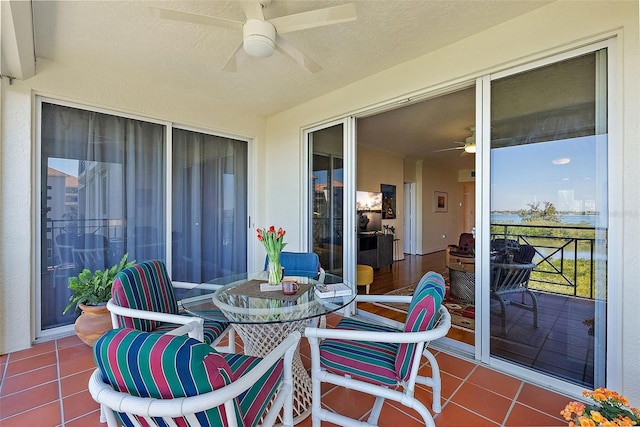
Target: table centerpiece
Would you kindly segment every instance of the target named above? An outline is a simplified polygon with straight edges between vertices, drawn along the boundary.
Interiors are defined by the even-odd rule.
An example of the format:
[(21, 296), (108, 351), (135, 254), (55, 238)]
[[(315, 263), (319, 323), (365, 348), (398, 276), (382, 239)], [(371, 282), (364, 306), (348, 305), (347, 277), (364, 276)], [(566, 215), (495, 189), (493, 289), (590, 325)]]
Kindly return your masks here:
[(266, 250), (268, 259), (267, 268), (269, 285), (276, 286), (280, 286), (283, 277), (283, 273), (280, 261), (280, 255), (283, 248), (287, 245), (283, 241), (286, 231), (279, 227), (277, 231), (273, 225), (266, 229), (257, 229), (257, 239), (262, 242)]

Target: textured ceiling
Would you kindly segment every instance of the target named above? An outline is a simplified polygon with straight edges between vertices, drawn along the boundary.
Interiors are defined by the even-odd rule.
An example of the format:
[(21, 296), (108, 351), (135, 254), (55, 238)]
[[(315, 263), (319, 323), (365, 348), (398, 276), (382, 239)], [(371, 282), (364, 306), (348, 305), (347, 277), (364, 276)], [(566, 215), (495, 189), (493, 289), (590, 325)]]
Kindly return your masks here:
[[(245, 57), (234, 74), (221, 70), (242, 39), (241, 32), (207, 25), (171, 21), (154, 17), (149, 11), (150, 6), (243, 21), (246, 17), (238, 1), (45, 1), (33, 0), (36, 57), (107, 73), (114, 73), (133, 81), (155, 82), (159, 85), (169, 85), (195, 97), (201, 97), (263, 116), (269, 116), (446, 45), (545, 5), (548, 1), (506, 0), (484, 1), (379, 0), (334, 1), (275, 0), (263, 11), (266, 19), (352, 2), (356, 8), (357, 20), (285, 34), (284, 38), (322, 66), (322, 71), (311, 74), (277, 51), (272, 57), (262, 59)], [(469, 133), (470, 119), (457, 117), (458, 134), (449, 135), (449, 140), (463, 140)], [(399, 141), (410, 141), (416, 139), (395, 134)]]

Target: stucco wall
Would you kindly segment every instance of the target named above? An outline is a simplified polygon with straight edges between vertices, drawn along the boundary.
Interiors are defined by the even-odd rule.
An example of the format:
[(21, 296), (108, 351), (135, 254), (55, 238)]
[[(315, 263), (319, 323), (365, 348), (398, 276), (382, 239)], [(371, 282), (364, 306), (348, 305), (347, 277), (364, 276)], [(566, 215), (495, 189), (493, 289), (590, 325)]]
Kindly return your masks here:
[[(102, 75), (73, 68), (73, 64), (62, 66), (54, 62), (38, 59), (37, 76), (25, 81), (14, 80), (12, 85), (2, 84), (1, 108), (2, 114), (0, 166), (0, 180), (2, 187), (0, 200), (0, 354), (28, 348), (34, 338), (35, 281), (36, 275), (33, 256), (39, 232), (36, 228), (34, 166), (36, 160), (35, 143), (35, 95), (43, 95), (51, 98), (167, 121), (255, 139), (256, 158), (264, 151), (265, 119), (239, 111), (230, 110), (214, 100), (189, 98), (160, 82), (133, 83), (127, 80), (125, 70), (117, 76)], [(257, 191), (263, 191), (263, 172), (257, 168)], [(258, 202), (255, 215), (259, 221), (264, 208)]]
[[(267, 197), (272, 200), (278, 200), (278, 194), (298, 194), (298, 182), (288, 180), (271, 166), (284, 155), (287, 163), (302, 158), (301, 128), (365, 111), (371, 106), (400, 99), (413, 94), (436, 90), (548, 56), (615, 35), (619, 74), (618, 87), (610, 87), (618, 101), (609, 111), (618, 125), (610, 130), (623, 155), (623, 169), (611, 170), (611, 212), (610, 263), (615, 279), (613, 295), (615, 300), (608, 303), (612, 314), (610, 326), (621, 333), (613, 338), (608, 349), (609, 367), (608, 374), (609, 384), (639, 404), (640, 397), (640, 337), (633, 326), (640, 321), (640, 312), (634, 308), (640, 297), (640, 287), (636, 283), (640, 273), (640, 256), (634, 245), (640, 235), (640, 223), (637, 219), (640, 208), (640, 199), (635, 188), (639, 179), (640, 146), (637, 142), (640, 116), (640, 95), (638, 73), (640, 66), (638, 34), (638, 1), (575, 2), (562, 0), (439, 50), (370, 77), (271, 117), (267, 120), (267, 137), (269, 144), (266, 160), (267, 179), (278, 183), (268, 186)], [(273, 218), (288, 214), (284, 204), (270, 203), (266, 216)], [(292, 165), (291, 171), (302, 179), (300, 168)], [(287, 215), (292, 227), (298, 223), (294, 216)], [(288, 200), (295, 205), (300, 200)]]

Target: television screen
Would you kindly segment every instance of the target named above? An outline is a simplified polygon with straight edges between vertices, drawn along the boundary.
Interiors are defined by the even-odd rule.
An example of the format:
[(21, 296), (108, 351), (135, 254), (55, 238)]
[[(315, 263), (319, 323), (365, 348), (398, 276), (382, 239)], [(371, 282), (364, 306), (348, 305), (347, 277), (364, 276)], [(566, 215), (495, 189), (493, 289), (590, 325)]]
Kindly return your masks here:
[(382, 192), (373, 192), (357, 191), (356, 200), (357, 217), (356, 221), (359, 233), (378, 232), (382, 230)]

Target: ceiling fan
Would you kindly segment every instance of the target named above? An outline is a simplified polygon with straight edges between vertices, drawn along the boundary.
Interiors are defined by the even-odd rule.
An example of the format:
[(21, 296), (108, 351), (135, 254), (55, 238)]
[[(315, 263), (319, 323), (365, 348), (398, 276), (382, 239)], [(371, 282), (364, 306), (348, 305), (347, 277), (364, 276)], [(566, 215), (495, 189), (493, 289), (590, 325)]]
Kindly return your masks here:
[(237, 68), (237, 58), (244, 53), (252, 57), (265, 58), (270, 56), (277, 50), (313, 74), (320, 71), (322, 67), (280, 36), (282, 34), (323, 26), (352, 21), (356, 19), (356, 13), (354, 4), (347, 4), (278, 17), (269, 20), (265, 20), (262, 9), (270, 4), (272, 0), (248, 0), (241, 2), (246, 18), (244, 22), (237, 21), (211, 16), (195, 14), (153, 7), (149, 8), (152, 14), (157, 17), (170, 20), (209, 25), (236, 30), (240, 30), (244, 33), (242, 40), (223, 68), (224, 71), (235, 72)]
[(472, 135), (466, 138), (464, 142), (460, 142), (456, 141), (452, 142), (461, 146), (449, 148), (444, 149), (434, 150), (434, 152), (439, 152), (455, 150), (463, 150), (463, 154), (469, 153), (470, 154), (475, 154), (476, 150), (475, 131), (475, 127), (473, 126), (468, 129), (472, 132)]

